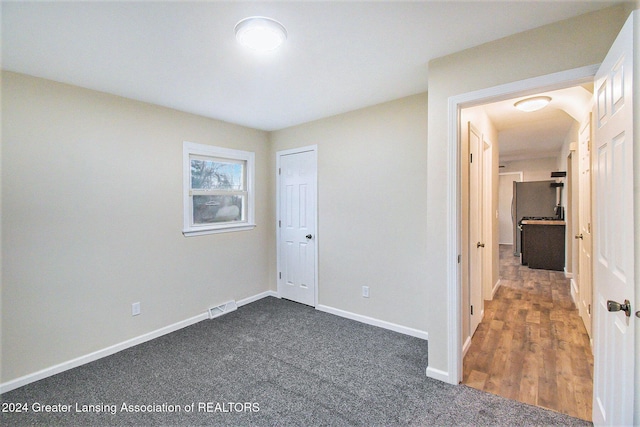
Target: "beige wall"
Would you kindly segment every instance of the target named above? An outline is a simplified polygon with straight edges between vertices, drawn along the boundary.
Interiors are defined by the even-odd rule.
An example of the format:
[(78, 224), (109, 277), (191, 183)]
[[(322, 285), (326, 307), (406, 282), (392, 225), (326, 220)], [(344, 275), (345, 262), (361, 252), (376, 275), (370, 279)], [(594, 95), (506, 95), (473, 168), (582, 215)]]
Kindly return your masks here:
[[(580, 122), (574, 121), (565, 138), (560, 153), (556, 159), (556, 166), (555, 170), (560, 171), (567, 171), (568, 167), (568, 157), (570, 153), (570, 147), (572, 143), (576, 148), (578, 144), (578, 134), (580, 127)], [(568, 193), (567, 188), (563, 189), (561, 202), (563, 206), (567, 207)], [(567, 177), (561, 180), (565, 185), (567, 187)]]
[(558, 170), (558, 157), (549, 157), (547, 158), (529, 159), (525, 160), (503, 161), (499, 164), (505, 166), (500, 169), (500, 173), (517, 172), (523, 172), (523, 181), (545, 181), (552, 180), (550, 172)]
[[(427, 97), (423, 94), (269, 134), (131, 100), (5, 71), (2, 75), (2, 201), (3, 205), (2, 338), (2, 383), (94, 352), (205, 312), (211, 306), (275, 289), (275, 151), (289, 147), (319, 144), (320, 269), (319, 304), (425, 331), (424, 311), (416, 302), (428, 298), (424, 272), (425, 248), (426, 113)], [(184, 140), (256, 152), (256, 230), (186, 238), (182, 236), (182, 144)], [(142, 315), (131, 317), (131, 303), (141, 301)], [(362, 285), (370, 286), (371, 298), (361, 298)]]
[(629, 9), (624, 7), (614, 7), (528, 31), (434, 60), (429, 63), (429, 81), (427, 197), (427, 252), (426, 269), (429, 273), (427, 284), (429, 288), (429, 297), (424, 304), (429, 334), (429, 368), (448, 373), (448, 346), (447, 309), (450, 304), (442, 304), (447, 298), (447, 258), (443, 249), (447, 243), (447, 219), (443, 213), (448, 205), (447, 188), (442, 181), (452, 173), (448, 169), (448, 101), (449, 97), (516, 81), (598, 63), (602, 60), (627, 16)]
[[(204, 313), (210, 306), (253, 296), (269, 289), (269, 254), (274, 244), (273, 233), (272, 172), (268, 167), (268, 141), (266, 133), (110, 95), (12, 73), (2, 73), (2, 383), (47, 368)], [(185, 238), (182, 234), (182, 145), (184, 140), (252, 151), (256, 153), (256, 230)], [(140, 301), (142, 315), (131, 316), (131, 303)]]
[[(277, 151), (314, 144), (318, 145), (319, 228), (319, 273), (318, 304), (424, 331), (427, 327), (424, 301), (430, 300), (429, 271), (425, 269), (427, 233), (425, 223), (426, 201), (426, 182), (427, 94), (422, 94), (271, 133), (273, 168)], [(363, 285), (370, 286), (370, 298), (363, 298), (360, 291)]]

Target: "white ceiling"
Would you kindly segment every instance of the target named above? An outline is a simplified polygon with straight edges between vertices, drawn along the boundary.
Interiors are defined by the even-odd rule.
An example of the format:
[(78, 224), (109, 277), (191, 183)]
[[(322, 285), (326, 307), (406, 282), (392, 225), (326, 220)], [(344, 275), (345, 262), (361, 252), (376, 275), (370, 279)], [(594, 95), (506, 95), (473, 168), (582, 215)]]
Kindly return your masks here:
[(583, 121), (590, 108), (593, 94), (589, 85), (585, 85), (541, 93), (537, 95), (549, 96), (551, 100), (548, 106), (541, 110), (533, 112), (522, 112), (514, 107), (515, 102), (529, 97), (521, 97), (483, 105), (474, 108), (483, 109), (495, 126), (498, 133), (500, 160), (501, 164), (509, 161), (538, 158), (555, 157), (559, 154), (566, 137), (574, 123)]
[[(74, 2), (2, 2), (2, 68), (152, 103), (264, 130), (274, 130), (425, 91), (428, 87), (428, 62), (432, 59), (532, 28), (609, 6), (611, 2), (575, 1), (496, 1), (324, 2), (316, 1), (264, 2), (150, 1)], [(281, 21), (289, 31), (286, 45), (271, 53), (260, 55), (242, 49), (234, 39), (234, 26), (240, 19), (254, 15), (265, 15)]]

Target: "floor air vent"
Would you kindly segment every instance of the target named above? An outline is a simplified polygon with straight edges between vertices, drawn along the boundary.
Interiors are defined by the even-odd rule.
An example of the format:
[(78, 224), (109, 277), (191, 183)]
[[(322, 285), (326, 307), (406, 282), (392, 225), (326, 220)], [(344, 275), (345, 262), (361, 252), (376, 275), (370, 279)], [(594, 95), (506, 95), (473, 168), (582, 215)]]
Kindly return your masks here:
[(229, 312), (237, 310), (237, 304), (233, 300), (215, 307), (209, 308), (209, 318), (212, 319), (220, 316)]

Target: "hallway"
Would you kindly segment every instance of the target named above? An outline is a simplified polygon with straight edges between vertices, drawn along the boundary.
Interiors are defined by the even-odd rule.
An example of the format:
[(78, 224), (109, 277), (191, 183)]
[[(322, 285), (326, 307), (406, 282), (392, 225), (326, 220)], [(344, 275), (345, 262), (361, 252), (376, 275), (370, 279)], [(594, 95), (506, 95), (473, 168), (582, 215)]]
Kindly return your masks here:
[(592, 417), (592, 387), (593, 359), (586, 330), (570, 295), (570, 283), (560, 271), (536, 270), (520, 265), (519, 257), (514, 257), (511, 245), (500, 245), (500, 286), (492, 301), (485, 301), (484, 317), (474, 335), (469, 349), (464, 359), (463, 383), (472, 387), (526, 403), (536, 405), (590, 421)]

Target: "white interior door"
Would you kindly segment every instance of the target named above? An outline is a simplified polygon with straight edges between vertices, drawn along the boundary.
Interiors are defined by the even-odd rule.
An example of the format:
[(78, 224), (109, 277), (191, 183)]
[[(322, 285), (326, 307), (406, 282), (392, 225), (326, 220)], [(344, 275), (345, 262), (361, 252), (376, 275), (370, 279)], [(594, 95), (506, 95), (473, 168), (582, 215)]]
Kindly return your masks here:
[(590, 338), (592, 338), (592, 273), (593, 269), (592, 262), (592, 220), (591, 216), (592, 204), (591, 195), (592, 187), (591, 182), (592, 178), (591, 169), (591, 135), (592, 131), (591, 122), (591, 114), (580, 126), (578, 152), (579, 160), (579, 191), (578, 234), (574, 237), (578, 238), (578, 254), (579, 259), (577, 279), (578, 289), (578, 309)]
[(300, 151), (278, 153), (278, 264), (279, 268), (278, 281), (278, 291), (280, 297), (292, 300), (304, 304), (312, 306), (316, 306), (316, 271), (317, 235), (316, 231), (317, 203), (317, 153), (314, 148)]
[(469, 165), (469, 262), (470, 328), (469, 337), (473, 336), (482, 318), (483, 296), (483, 256), (484, 252), (483, 225), (483, 144), (479, 131), (469, 123), (469, 150), (470, 154)]
[(594, 316), (594, 390), (593, 419), (595, 425), (633, 425), (634, 385), (634, 323), (639, 320), (631, 313), (631, 318), (623, 311), (608, 312), (608, 300), (622, 303), (626, 300), (634, 302), (634, 265), (633, 124), (633, 54), (633, 14), (624, 25), (596, 75), (595, 81), (594, 142), (592, 169), (594, 177), (593, 212)]

